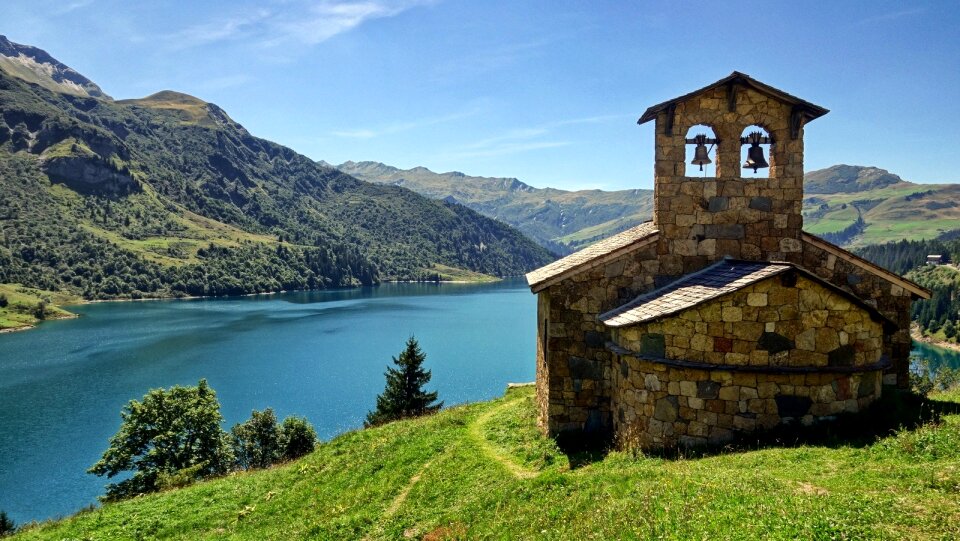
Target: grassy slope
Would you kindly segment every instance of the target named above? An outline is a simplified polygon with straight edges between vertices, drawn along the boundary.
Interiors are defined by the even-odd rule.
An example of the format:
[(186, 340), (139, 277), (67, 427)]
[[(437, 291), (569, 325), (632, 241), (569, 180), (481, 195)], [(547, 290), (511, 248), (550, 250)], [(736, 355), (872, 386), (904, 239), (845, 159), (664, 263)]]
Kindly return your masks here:
[(55, 305), (79, 301), (76, 297), (66, 294), (22, 287), (18, 284), (0, 284), (0, 293), (8, 299), (8, 306), (0, 308), (0, 330), (29, 328), (39, 321), (34, 314), (34, 310), (43, 299), (48, 299), (51, 303), (46, 309), (48, 313), (45, 319), (58, 319), (74, 317), (71, 313)]
[[(881, 188), (853, 193), (819, 194), (807, 194), (804, 204), (804, 229), (815, 234), (820, 234), (839, 231), (853, 223), (857, 216), (854, 205), (863, 206), (862, 201), (870, 201), (874, 203), (861, 211), (866, 227), (863, 233), (851, 242), (851, 246), (878, 244), (904, 239), (911, 240), (932, 239), (945, 232), (960, 228), (960, 185), (920, 185), (905, 182)], [(818, 216), (819, 206), (826, 203), (829, 209)], [(933, 191), (920, 197), (915, 194)]]
[[(17, 539), (128, 539), (143, 538), (317, 539), (478, 538), (511, 539), (728, 539), (958, 538), (960, 529), (960, 415), (949, 415), (943, 423), (888, 436), (869, 446), (770, 448), (695, 458), (663, 459), (616, 452), (571, 470), (569, 459), (535, 429), (532, 388), (512, 389), (502, 399), (447, 410), (431, 418), (395, 423), (381, 428), (348, 433), (324, 445), (306, 459), (264, 472), (240, 474), (183, 489), (104, 506), (58, 523), (40, 525), (23, 532)], [(942, 398), (960, 402), (960, 392)]]

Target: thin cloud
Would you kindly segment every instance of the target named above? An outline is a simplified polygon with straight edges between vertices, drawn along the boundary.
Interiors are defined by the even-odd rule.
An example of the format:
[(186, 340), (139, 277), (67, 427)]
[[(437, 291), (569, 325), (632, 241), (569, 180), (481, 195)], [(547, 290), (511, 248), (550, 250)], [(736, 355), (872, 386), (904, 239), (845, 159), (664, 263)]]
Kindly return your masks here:
[(573, 143), (566, 141), (543, 141), (539, 142), (505, 142), (485, 148), (477, 148), (473, 150), (469, 150), (455, 151), (446, 155), (445, 157), (455, 159), (482, 157), (491, 157), (547, 149), (569, 146)]
[(501, 135), (480, 140), (463, 146), (449, 153), (447, 157), (453, 159), (496, 156), (569, 146), (574, 143), (557, 139), (554, 132), (559, 128), (578, 125), (603, 123), (612, 120), (622, 118), (622, 115), (601, 115), (597, 116), (558, 120), (532, 127), (511, 130)]
[(862, 19), (857, 23), (861, 25), (870, 24), (895, 20), (905, 17), (908, 17), (922, 14), (926, 12), (925, 7), (918, 7), (916, 8), (906, 9), (893, 12), (885, 13), (872, 16)]
[(56, 10), (54, 12), (55, 15), (62, 15), (88, 6), (94, 3), (94, 0), (74, 0), (76, 1), (68, 2), (61, 6)]
[(301, 0), (284, 4), (281, 9), (262, 8), (253, 12), (229, 16), (225, 19), (197, 24), (166, 36), (166, 40), (173, 49), (185, 49), (228, 41), (246, 40), (266, 48), (274, 48), (289, 44), (316, 45), (337, 35), (350, 31), (371, 20), (392, 17), (417, 6), (433, 3), (433, 0), (330, 0), (312, 4)]

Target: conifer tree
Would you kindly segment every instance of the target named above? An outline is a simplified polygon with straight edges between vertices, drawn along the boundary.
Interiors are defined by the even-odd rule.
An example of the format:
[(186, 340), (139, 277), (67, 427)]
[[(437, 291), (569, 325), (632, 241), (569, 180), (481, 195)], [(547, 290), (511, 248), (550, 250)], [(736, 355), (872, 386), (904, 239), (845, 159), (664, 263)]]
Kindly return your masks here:
[(385, 373), (386, 383), (384, 392), (377, 396), (377, 406), (375, 411), (368, 413), (365, 426), (374, 426), (400, 419), (434, 413), (442, 407), (442, 402), (434, 404), (438, 396), (438, 392), (425, 392), (423, 388), (431, 379), (431, 372), (422, 368), (425, 355), (412, 335), (406, 343), (405, 349), (398, 358), (394, 357), (393, 362), (398, 368), (388, 367)]

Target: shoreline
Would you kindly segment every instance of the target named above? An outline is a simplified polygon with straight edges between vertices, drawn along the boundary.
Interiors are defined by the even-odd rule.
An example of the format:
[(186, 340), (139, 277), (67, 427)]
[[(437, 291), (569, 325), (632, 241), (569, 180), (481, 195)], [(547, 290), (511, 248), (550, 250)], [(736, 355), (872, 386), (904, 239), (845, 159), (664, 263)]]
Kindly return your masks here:
[(78, 319), (80, 315), (68, 311), (65, 307), (101, 303), (138, 302), (172, 300), (183, 300), (216, 299), (246, 297), (296, 292), (350, 290), (365, 287), (375, 287), (381, 284), (416, 284), (420, 283), (437, 285), (448, 284), (487, 284), (501, 281), (505, 278), (496, 278), (492, 280), (451, 280), (429, 281), (403, 280), (385, 280), (370, 286), (348, 286), (336, 288), (322, 289), (283, 290), (264, 292), (259, 292), (234, 295), (170, 296), (157, 297), (105, 299), (88, 300), (80, 298), (74, 301), (67, 302), (54, 306), (66, 310), (68, 314), (52, 317), (29, 324), (17, 327), (4, 328), (0, 329), (0, 334), (28, 331), (35, 328), (44, 321), (50, 321), (68, 319)]
[(922, 334), (919, 328), (916, 324), (911, 324), (911, 338), (917, 342), (921, 342), (927, 345), (949, 350), (956, 352), (960, 352), (960, 344), (953, 343), (937, 340)]

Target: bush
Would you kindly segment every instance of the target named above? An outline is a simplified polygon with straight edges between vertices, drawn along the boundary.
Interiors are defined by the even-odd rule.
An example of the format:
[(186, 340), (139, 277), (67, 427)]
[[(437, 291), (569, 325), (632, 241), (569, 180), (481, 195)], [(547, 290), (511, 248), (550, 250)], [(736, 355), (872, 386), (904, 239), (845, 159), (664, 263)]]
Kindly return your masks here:
[(5, 511), (0, 511), (0, 537), (4, 537), (10, 535), (16, 532), (17, 528), (15, 522), (11, 519), (9, 517)]
[(282, 458), (286, 460), (292, 460), (306, 455), (312, 452), (315, 448), (317, 440), (317, 436), (315, 430), (305, 418), (291, 417), (287, 417), (283, 422), (280, 428), (280, 446)]
[(4, 294), (0, 294), (0, 308), (4, 308), (8, 306), (9, 302), (7, 296)]
[(254, 410), (249, 421), (235, 425), (231, 431), (236, 467), (247, 470), (268, 467), (281, 461), (299, 458), (313, 451), (316, 444), (316, 432), (305, 418), (287, 417), (279, 427), (273, 409), (268, 408), (261, 412)]
[(231, 430), (231, 434), (236, 466), (242, 469), (266, 468), (278, 461), (281, 453), (280, 442), (280, 429), (274, 412), (270, 407), (262, 411), (252, 411), (251, 418), (246, 422), (235, 425)]

